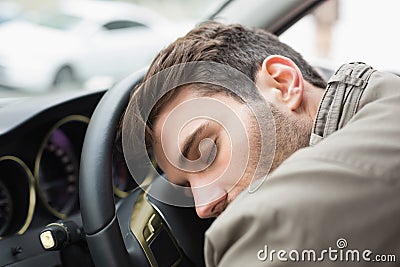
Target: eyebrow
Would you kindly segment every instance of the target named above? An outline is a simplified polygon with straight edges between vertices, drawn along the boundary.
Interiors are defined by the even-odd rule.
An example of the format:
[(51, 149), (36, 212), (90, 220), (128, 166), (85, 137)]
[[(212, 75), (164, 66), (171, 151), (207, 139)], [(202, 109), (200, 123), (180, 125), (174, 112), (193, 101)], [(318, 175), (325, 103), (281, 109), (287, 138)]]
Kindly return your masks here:
[(200, 126), (189, 135), (185, 140), (183, 144), (182, 154), (180, 156), (179, 160), (180, 164), (183, 164), (188, 157), (188, 155), (193, 145), (198, 138), (204, 131), (208, 126), (209, 124), (209, 122), (203, 122)]

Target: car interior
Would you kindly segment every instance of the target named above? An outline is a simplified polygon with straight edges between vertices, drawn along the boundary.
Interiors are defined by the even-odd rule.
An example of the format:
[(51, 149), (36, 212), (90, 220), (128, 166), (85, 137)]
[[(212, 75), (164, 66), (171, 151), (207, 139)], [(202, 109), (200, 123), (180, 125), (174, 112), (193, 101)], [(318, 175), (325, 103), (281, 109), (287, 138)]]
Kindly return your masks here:
[[(102, 88), (88, 91), (65, 91), (33, 97), (0, 98), (0, 266), (204, 266), (203, 250), (204, 234), (214, 220), (197, 218), (194, 208), (168, 205), (148, 195), (145, 189), (151, 187), (162, 195), (172, 189), (160, 182), (164, 177), (152, 177), (147, 184), (138, 185), (132, 178), (122, 153), (117, 148), (116, 141), (117, 129), (133, 88), (140, 82), (146, 72), (145, 68), (131, 74), (107, 90)], [(229, 23), (239, 23), (252, 27), (259, 27), (279, 35), (324, 1), (320, 0), (295, 0), (289, 1), (261, 0), (226, 0), (204, 18)], [(327, 78), (332, 74), (333, 70), (321, 66), (321, 70)]]

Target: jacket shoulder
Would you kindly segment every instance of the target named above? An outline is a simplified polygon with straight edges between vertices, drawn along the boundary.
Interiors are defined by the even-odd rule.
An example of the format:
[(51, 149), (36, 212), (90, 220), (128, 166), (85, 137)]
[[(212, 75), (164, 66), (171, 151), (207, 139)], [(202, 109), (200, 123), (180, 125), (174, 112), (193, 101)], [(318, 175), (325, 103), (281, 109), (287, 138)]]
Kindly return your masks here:
[[(400, 208), (398, 204), (400, 200), (399, 188), (377, 181), (370, 181), (350, 167), (325, 160), (313, 160), (307, 159), (307, 167), (303, 161), (290, 162), (289, 171), (277, 171), (269, 177), (255, 193), (243, 192), (213, 224), (207, 232), (206, 237), (206, 260), (209, 266), (265, 266), (267, 262), (262, 262), (256, 254), (267, 245), (270, 250), (280, 251), (302, 250), (311, 248), (320, 251), (334, 246), (339, 238), (345, 238), (352, 246), (360, 249), (366, 246), (372, 250), (382, 250), (383, 241), (387, 246), (388, 252), (400, 250), (400, 243), (396, 237), (399, 233), (398, 225), (399, 221), (393, 222), (393, 214), (399, 214)], [(276, 258), (274, 262), (268, 262), (267, 266), (280, 265)], [(303, 262), (303, 266), (309, 266), (310, 262)]]

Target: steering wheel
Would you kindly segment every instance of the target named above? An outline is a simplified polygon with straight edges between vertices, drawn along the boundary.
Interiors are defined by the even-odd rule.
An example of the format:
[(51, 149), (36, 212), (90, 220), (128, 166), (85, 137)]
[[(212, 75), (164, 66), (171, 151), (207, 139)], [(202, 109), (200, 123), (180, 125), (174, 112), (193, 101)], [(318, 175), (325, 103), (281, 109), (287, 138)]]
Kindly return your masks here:
[[(113, 192), (112, 177), (112, 153), (118, 125), (123, 112), (128, 104), (130, 92), (134, 86), (142, 80), (146, 70), (142, 70), (129, 76), (117, 84), (104, 95), (92, 115), (86, 134), (81, 157), (79, 189), (80, 205), (85, 233), (91, 255), (96, 266), (136, 266), (204, 266), (203, 251), (204, 233), (213, 220), (202, 220), (197, 217), (194, 208), (176, 207), (160, 202), (146, 194), (145, 190), (138, 188), (126, 198), (119, 201), (116, 208)], [(170, 188), (165, 187), (158, 190), (167, 192)], [(156, 183), (163, 177), (157, 177), (152, 183)]]

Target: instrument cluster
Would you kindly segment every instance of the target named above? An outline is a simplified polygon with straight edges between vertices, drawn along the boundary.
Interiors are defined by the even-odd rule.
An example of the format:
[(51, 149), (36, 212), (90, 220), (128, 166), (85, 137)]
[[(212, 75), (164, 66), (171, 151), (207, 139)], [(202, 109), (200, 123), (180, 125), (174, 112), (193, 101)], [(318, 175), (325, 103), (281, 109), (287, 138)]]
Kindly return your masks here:
[[(10, 236), (23, 234), (31, 227), (44, 225), (49, 222), (59, 219), (66, 219), (70, 216), (79, 214), (79, 170), (82, 150), (85, 134), (90, 120), (89, 116), (80, 114), (65, 115), (58, 119), (42, 125), (46, 125), (46, 129), (31, 134), (12, 136), (5, 147), (12, 147), (6, 150), (0, 157), (0, 239)], [(112, 174), (116, 201), (127, 196), (137, 185), (132, 178), (122, 156), (116, 151), (113, 156)], [(24, 153), (33, 155), (27, 157)]]

